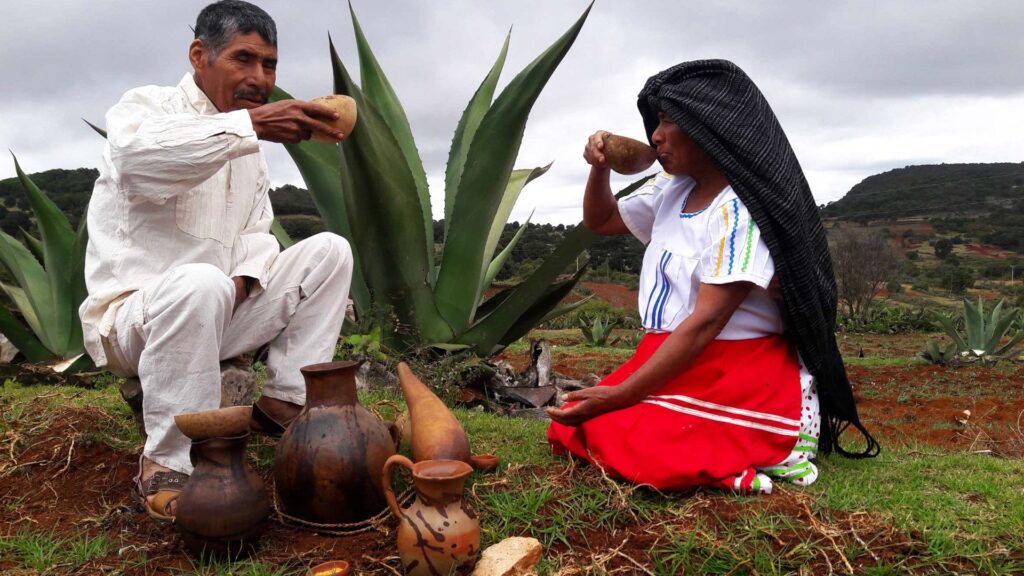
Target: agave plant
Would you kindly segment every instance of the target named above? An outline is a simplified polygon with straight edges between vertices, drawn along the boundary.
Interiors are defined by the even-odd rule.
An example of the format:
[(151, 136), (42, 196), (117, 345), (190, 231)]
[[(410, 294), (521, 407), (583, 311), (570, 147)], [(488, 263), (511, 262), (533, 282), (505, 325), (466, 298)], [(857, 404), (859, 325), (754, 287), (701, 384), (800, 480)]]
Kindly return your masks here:
[(928, 340), (924, 351), (917, 354), (932, 364), (944, 365), (943, 366), (952, 364), (957, 361), (957, 343), (952, 341), (941, 347), (937, 341), (933, 340)]
[[(550, 166), (514, 170), (528, 115), (543, 87), (572, 44), (590, 11), (589, 7), (568, 31), (517, 75), (495, 99), (494, 94), (510, 43), (507, 36), (498, 58), (471, 99), (456, 128), (446, 168), (443, 248), (436, 262), (427, 178), (404, 110), (372, 51), (350, 6), (359, 58), (360, 84), (355, 83), (331, 42), (335, 92), (356, 99), (360, 117), (351, 134), (339, 146), (307, 142), (287, 146), (328, 228), (349, 239), (357, 262), (351, 292), (357, 314), (384, 325), (384, 344), (399, 351), (431, 344), (446, 349), (471, 348), (482, 355), (490, 354), (525, 334), (532, 327), (579, 304), (559, 306), (585, 269), (566, 279), (559, 278), (595, 237), (582, 226), (577, 226), (528, 278), (484, 300), (484, 293), (524, 232), (526, 223), (501, 251), (497, 250), (502, 230), (523, 187), (547, 171)], [(291, 98), (284, 90), (275, 90), (274, 99)]]
[(17, 176), (26, 192), (40, 232), (41, 238), (36, 238), (23, 231), (24, 243), (0, 230), (0, 261), (16, 284), (0, 283), (0, 287), (6, 293), (23, 319), (23, 324), (6, 308), (0, 305), (0, 330), (30, 362), (48, 362), (72, 372), (89, 365), (89, 358), (85, 355), (78, 307), (85, 298), (84, 263), (87, 241), (86, 218), (82, 218), (77, 231), (73, 230), (66, 216), (25, 174), (15, 158)]
[(605, 346), (614, 329), (620, 324), (620, 320), (612, 320), (601, 315), (597, 315), (593, 317), (580, 316), (579, 321), (579, 327), (585, 339), (585, 343), (595, 346)]
[(1019, 313), (1015, 308), (1003, 314), (1004, 300), (1000, 300), (990, 311), (986, 313), (984, 299), (980, 295), (976, 306), (968, 299), (964, 297), (964, 310), (963, 315), (965, 334), (961, 334), (956, 328), (954, 319), (943, 315), (936, 315), (937, 323), (953, 340), (961, 357), (994, 362), (1007, 356), (1014, 347), (1024, 339), (1024, 331), (1017, 330), (1006, 344), (1001, 344), (1002, 339), (1007, 336)]

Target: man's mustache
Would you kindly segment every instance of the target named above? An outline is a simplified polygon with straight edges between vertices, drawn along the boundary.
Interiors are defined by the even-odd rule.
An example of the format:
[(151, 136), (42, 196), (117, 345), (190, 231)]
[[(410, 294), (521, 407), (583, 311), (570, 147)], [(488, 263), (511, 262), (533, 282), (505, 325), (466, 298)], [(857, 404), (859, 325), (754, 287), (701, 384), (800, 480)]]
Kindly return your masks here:
[(235, 99), (243, 99), (260, 102), (262, 104), (266, 104), (268, 100), (268, 93), (263, 90), (254, 88), (252, 89), (240, 89), (235, 91), (234, 96)]

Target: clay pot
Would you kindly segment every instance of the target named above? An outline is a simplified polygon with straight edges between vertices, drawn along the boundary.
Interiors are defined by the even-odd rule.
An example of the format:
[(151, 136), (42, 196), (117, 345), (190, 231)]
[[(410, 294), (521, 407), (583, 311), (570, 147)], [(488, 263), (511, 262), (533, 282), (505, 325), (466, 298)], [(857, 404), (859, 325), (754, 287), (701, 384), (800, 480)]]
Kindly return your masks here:
[(233, 437), (220, 437), (193, 441), (189, 455), (195, 469), (178, 498), (176, 523), (187, 550), (201, 557), (235, 558), (249, 552), (256, 544), (264, 528), (271, 509), (269, 499), (262, 480), (245, 461), (245, 450), (249, 432)]
[(411, 448), (413, 459), (417, 462), (428, 460), (458, 460), (469, 463), (471, 455), (468, 438), (457, 419), (442, 401), (421, 381), (414, 375), (405, 363), (399, 363), (398, 370), (400, 384), (408, 406), (411, 425)]
[(307, 576), (348, 576), (352, 573), (349, 562), (341, 560), (322, 563), (307, 570)]
[(604, 138), (603, 153), (610, 168), (618, 173), (626, 175), (636, 174), (650, 167), (657, 158), (657, 151), (647, 144), (631, 138), (615, 135), (609, 135)]
[(386, 460), (395, 453), (395, 442), (387, 426), (357, 402), (355, 376), (359, 362), (332, 362), (307, 366), (301, 369), (306, 382), (306, 405), (279, 440), (276, 449), (274, 468), (275, 487), (279, 508), (286, 514), (306, 521), (330, 524), (347, 523), (365, 520), (382, 511), (386, 505), (381, 480), (382, 469)]
[(218, 437), (234, 437), (248, 433), (252, 410), (251, 406), (236, 406), (206, 411), (182, 414), (174, 417), (175, 423), (182, 433), (194, 441)]
[[(452, 460), (430, 460), (414, 463), (400, 454), (388, 459), (384, 467), (383, 480), (389, 506), (400, 522), (397, 534), (397, 546), (406, 576), (433, 576), (451, 574), (469, 574), (476, 562), (480, 547), (480, 530), (478, 517), (468, 501), (463, 499), (463, 487), (466, 478), (473, 470), (466, 462)], [(400, 507), (391, 488), (391, 483), (394, 466), (402, 466), (411, 470), (417, 498), (406, 508)]]

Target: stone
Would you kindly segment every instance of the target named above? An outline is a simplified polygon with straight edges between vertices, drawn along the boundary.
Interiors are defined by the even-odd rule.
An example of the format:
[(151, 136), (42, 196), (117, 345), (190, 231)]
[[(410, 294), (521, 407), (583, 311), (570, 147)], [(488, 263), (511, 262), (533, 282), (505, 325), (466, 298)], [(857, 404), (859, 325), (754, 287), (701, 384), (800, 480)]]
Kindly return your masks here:
[(524, 537), (509, 537), (489, 547), (483, 551), (473, 571), (470, 576), (524, 576), (536, 574), (534, 569), (540, 560), (543, 552), (543, 547), (537, 539)]
[[(255, 401), (257, 392), (257, 383), (256, 374), (252, 367), (252, 358), (248, 356), (241, 356), (221, 362), (221, 397), (220, 408), (251, 405)], [(142, 410), (143, 394), (141, 383), (138, 378), (126, 378), (120, 387), (120, 393), (123, 399), (131, 408), (135, 422), (141, 436), (145, 440), (147, 436), (145, 429)]]

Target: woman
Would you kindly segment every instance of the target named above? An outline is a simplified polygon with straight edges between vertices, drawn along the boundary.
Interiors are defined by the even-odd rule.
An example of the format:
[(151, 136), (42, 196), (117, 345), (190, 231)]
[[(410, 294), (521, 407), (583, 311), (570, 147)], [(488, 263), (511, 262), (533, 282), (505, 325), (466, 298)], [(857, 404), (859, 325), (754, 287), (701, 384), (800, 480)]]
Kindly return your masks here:
[[(590, 137), (583, 156), (592, 167), (584, 198), (584, 224), (597, 234), (632, 233), (647, 245), (640, 285), (640, 309), (646, 334), (633, 357), (596, 387), (567, 394), (562, 409), (550, 409), (549, 440), (555, 453), (568, 452), (599, 465), (619, 478), (665, 490), (710, 486), (750, 493), (770, 493), (773, 478), (806, 485), (818, 478), (813, 456), (835, 450), (852, 457), (875, 456), (879, 446), (860, 423), (834, 335), (836, 303), (835, 283), (825, 237), (816, 206), (798, 162), (768, 104), (751, 80), (731, 62), (715, 60), (682, 63), (649, 79), (637, 102), (649, 137), (664, 171), (636, 193), (616, 203), (609, 186), (609, 171), (602, 152), (604, 131)], [(838, 445), (839, 435), (852, 423), (867, 440), (864, 450), (850, 453)]]

